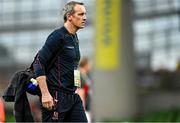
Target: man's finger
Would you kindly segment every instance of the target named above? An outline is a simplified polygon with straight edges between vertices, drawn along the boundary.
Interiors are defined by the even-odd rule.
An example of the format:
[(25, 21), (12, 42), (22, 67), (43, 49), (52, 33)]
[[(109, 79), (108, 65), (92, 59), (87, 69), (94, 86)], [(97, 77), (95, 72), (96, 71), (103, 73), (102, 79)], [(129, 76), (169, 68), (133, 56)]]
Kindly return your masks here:
[(54, 105), (54, 103), (52, 99), (49, 103), (49, 106), (53, 107)]
[(53, 106), (53, 102), (52, 101), (48, 101), (50, 102), (43, 103), (43, 107), (49, 110), (51, 110)]
[(46, 108), (49, 110), (52, 110), (53, 108), (54, 107), (50, 106)]
[(43, 107), (46, 108), (50, 107), (48, 106), (50, 105), (46, 102), (47, 103), (43, 103)]
[(44, 104), (43, 107), (46, 108), (49, 106), (46, 104)]
[(42, 107), (46, 108), (48, 110), (52, 110), (52, 106), (50, 106), (47, 104)]
[(53, 106), (51, 102), (49, 102), (47, 109), (50, 110), (54, 109), (53, 108)]
[(41, 104), (46, 105), (48, 104), (48, 102), (44, 102)]

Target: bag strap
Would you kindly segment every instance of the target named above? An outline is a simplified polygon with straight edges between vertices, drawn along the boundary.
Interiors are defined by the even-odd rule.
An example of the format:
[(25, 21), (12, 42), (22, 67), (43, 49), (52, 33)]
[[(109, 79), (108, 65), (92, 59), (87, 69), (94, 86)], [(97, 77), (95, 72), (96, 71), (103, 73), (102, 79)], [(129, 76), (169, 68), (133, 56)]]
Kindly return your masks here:
[[(52, 67), (55, 62), (56, 59), (61, 52), (62, 52), (63, 48), (63, 47), (59, 49), (56, 54), (53, 58), (50, 63), (47, 67), (47, 71), (49, 71)], [(34, 70), (33, 69), (33, 65), (35, 61), (38, 56), (38, 52), (34, 58), (34, 61), (33, 61), (28, 69)]]

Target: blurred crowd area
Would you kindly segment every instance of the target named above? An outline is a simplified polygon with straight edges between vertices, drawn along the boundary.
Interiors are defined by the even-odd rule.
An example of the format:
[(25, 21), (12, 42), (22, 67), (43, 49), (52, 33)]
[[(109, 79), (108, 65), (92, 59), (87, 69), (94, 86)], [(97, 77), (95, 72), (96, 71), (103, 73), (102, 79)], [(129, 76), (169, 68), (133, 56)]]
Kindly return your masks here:
[(143, 90), (146, 94), (147, 91), (152, 91), (150, 90), (157, 91), (170, 91), (174, 92), (179, 91), (180, 87), (180, 60), (177, 64), (175, 71), (174, 69), (173, 71), (168, 69), (164, 68), (163, 67), (155, 71), (151, 70), (140, 70), (137, 72), (140, 84), (140, 87), (143, 88), (142, 92)]
[[(133, 13), (132, 18), (133, 43), (135, 59), (134, 61), (137, 80), (133, 80), (136, 82), (138, 89), (138, 93), (140, 96), (139, 101), (142, 106), (139, 110), (140, 114), (170, 109), (180, 109), (180, 87), (180, 13), (180, 0), (131, 0), (127, 2), (132, 2), (132, 6), (130, 8)], [(20, 0), (16, 1), (12, 0), (1, 0), (0, 3), (0, 97), (3, 93), (8, 84), (11, 77), (15, 71), (27, 68), (33, 60), (34, 56), (44, 43), (48, 35), (56, 28), (63, 25), (63, 20), (61, 11), (63, 6), (68, 0), (38, 0), (40, 1), (32, 0)], [(78, 32), (80, 44), (81, 55), (87, 57), (93, 61), (95, 53), (94, 42), (95, 44), (95, 12), (96, 0), (81, 0), (87, 6), (87, 16), (88, 20), (86, 29)], [(30, 97), (32, 110), (37, 121), (40, 121), (39, 101), (37, 97)], [(13, 107), (12, 103), (5, 103), (6, 121), (13, 121)]]

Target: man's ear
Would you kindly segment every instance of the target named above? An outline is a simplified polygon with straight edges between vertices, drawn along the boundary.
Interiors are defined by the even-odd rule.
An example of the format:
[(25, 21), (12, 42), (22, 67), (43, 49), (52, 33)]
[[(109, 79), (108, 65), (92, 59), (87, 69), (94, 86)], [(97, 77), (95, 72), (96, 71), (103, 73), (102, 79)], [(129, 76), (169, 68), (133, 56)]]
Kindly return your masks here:
[(68, 13), (67, 13), (66, 17), (67, 15), (67, 20), (71, 21), (72, 20), (71, 15), (72, 14)]

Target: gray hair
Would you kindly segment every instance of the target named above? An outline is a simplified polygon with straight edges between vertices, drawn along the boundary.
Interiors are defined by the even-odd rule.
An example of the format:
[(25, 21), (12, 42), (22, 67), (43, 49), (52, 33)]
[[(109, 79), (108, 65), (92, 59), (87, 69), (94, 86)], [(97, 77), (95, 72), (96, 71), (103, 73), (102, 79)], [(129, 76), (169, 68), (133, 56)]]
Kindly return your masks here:
[(64, 6), (63, 11), (64, 22), (68, 21), (67, 20), (67, 14), (73, 14), (74, 12), (74, 6), (78, 4), (79, 5), (83, 5), (85, 4), (81, 2), (71, 1), (69, 2)]

